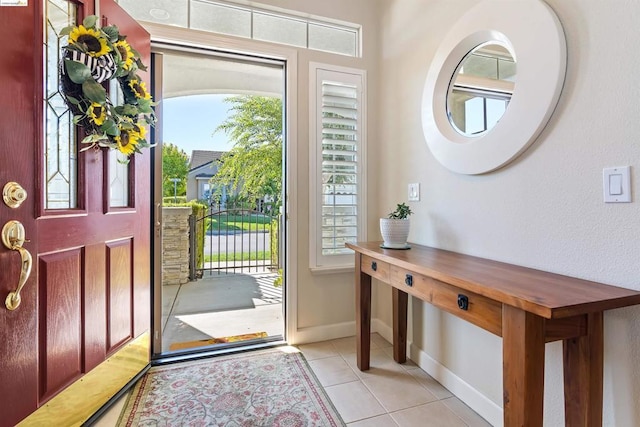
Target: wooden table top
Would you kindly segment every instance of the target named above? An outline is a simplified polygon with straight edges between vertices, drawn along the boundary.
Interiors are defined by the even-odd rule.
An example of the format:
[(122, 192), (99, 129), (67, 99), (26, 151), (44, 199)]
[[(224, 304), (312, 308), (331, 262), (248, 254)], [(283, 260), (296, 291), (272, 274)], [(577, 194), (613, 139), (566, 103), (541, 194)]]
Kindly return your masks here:
[(347, 243), (346, 246), (358, 252), (406, 269), (490, 298), (499, 302), (520, 308), (546, 318), (561, 318), (633, 305), (640, 304), (640, 292), (633, 290), (510, 264), (457, 253), (415, 244), (411, 244), (411, 249), (405, 250), (381, 249), (380, 242), (359, 242), (355, 244)]

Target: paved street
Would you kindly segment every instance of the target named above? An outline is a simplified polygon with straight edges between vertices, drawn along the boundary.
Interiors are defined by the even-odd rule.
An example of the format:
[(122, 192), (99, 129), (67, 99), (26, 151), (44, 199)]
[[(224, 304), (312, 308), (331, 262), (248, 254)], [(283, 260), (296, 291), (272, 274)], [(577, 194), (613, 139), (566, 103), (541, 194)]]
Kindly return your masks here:
[(270, 233), (266, 232), (244, 232), (244, 233), (225, 235), (205, 235), (204, 247), (205, 255), (214, 254), (224, 252), (235, 253), (261, 251), (270, 250)]

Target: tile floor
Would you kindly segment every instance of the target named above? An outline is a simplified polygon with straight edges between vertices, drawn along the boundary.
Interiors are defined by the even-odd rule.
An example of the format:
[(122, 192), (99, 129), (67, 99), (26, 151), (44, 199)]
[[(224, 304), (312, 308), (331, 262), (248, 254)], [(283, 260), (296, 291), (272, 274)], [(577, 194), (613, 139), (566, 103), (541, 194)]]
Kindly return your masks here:
[[(350, 427), (491, 427), (487, 422), (411, 361), (401, 366), (393, 361), (391, 344), (379, 335), (374, 333), (371, 339), (371, 369), (366, 372), (359, 371), (356, 365), (356, 346), (355, 337), (345, 338), (299, 346), (305, 357), (345, 422)], [(115, 426), (125, 399), (120, 399), (95, 425), (99, 427), (111, 427)]]
[(350, 427), (467, 427), (491, 427), (487, 422), (411, 361), (401, 365), (393, 360), (392, 345), (378, 334), (372, 334), (371, 343), (371, 370), (362, 373), (356, 366), (356, 344), (355, 337), (345, 338), (299, 346), (313, 370), (345, 422)]

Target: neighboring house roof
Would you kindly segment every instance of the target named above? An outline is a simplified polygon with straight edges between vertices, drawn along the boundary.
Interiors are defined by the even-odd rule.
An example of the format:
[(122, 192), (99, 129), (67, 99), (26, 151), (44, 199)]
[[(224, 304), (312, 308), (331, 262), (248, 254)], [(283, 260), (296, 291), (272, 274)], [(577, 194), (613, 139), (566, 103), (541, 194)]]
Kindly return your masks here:
[(215, 161), (220, 159), (225, 152), (221, 151), (194, 150), (193, 150), (190, 159), (189, 168), (189, 172), (200, 167), (211, 163)]
[(205, 173), (200, 173), (194, 176), (196, 177), (194, 178), (198, 179), (202, 179), (206, 178), (208, 179), (213, 177), (214, 175), (215, 174)]

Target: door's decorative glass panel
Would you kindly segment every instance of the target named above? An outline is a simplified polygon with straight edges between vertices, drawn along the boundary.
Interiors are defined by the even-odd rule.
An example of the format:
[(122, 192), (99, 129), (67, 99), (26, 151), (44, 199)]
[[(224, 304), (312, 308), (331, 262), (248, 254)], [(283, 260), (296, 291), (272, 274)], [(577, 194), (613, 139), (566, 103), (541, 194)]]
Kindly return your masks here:
[(109, 164), (109, 193), (110, 207), (125, 207), (129, 206), (129, 184), (128, 180), (129, 174), (129, 168), (127, 163), (126, 165), (127, 158), (125, 155), (116, 150), (108, 150)]
[[(126, 156), (117, 150), (108, 150), (108, 168), (109, 190), (109, 207), (126, 207), (130, 206), (129, 191), (129, 178), (130, 174), (129, 163)], [(109, 93), (114, 105), (121, 105), (123, 102), (123, 93), (117, 81), (111, 80), (109, 86)]]
[(45, 159), (45, 209), (71, 209), (77, 207), (77, 165), (76, 128), (73, 122), (72, 114), (67, 107), (59, 90), (59, 66), (61, 58), (62, 46), (67, 45), (67, 37), (59, 36), (60, 31), (65, 27), (76, 24), (77, 6), (70, 1), (54, 0), (49, 0), (44, 3), (45, 7), (44, 56), (44, 109)]

